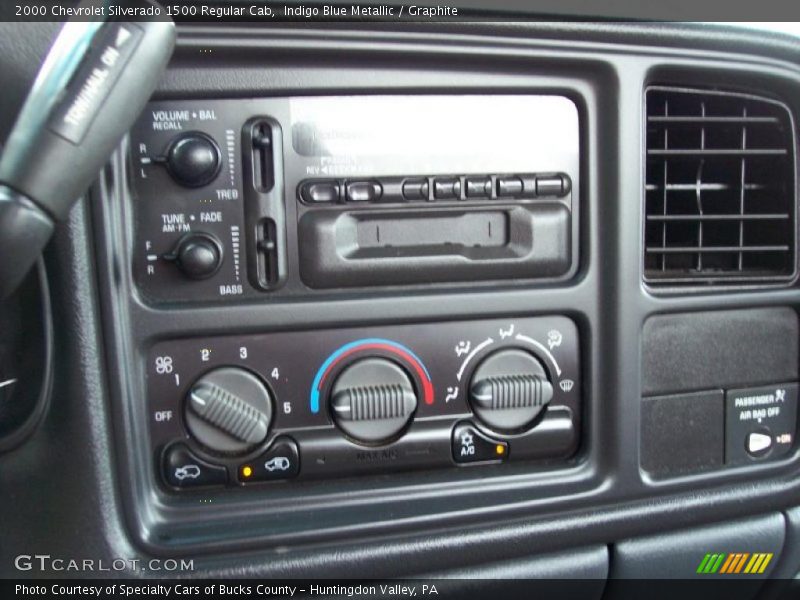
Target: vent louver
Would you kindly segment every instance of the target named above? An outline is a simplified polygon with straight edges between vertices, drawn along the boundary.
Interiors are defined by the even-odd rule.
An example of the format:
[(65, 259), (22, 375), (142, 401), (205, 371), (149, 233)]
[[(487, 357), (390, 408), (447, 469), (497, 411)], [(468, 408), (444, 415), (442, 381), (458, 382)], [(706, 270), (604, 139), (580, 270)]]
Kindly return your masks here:
[(792, 118), (786, 106), (774, 101), (750, 95), (679, 88), (651, 87), (646, 92), (647, 121), (646, 138), (645, 276), (649, 283), (690, 284), (786, 281), (794, 276), (796, 263), (795, 150)]

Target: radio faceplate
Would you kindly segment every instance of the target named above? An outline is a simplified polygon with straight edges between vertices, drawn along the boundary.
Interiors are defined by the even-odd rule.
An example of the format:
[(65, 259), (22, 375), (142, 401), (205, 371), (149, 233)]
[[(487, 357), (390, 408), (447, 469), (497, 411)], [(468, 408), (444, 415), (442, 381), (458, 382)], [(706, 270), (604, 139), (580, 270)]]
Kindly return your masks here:
[[(132, 271), (143, 296), (150, 301), (234, 301), (238, 298), (264, 298), (264, 293), (306, 295), (319, 288), (368, 288), (379, 286), (475, 283), (509, 280), (539, 283), (566, 280), (577, 270), (580, 181), (579, 111), (569, 98), (551, 95), (422, 95), (414, 96), (354, 96), (152, 102), (131, 133), (132, 211), (136, 219)], [(451, 232), (445, 237), (420, 226), (428, 221), (435, 230)]]
[(248, 485), (278, 479), (313, 478), (499, 463), (526, 460), (564, 460), (576, 452), (582, 415), (578, 336), (575, 324), (564, 316), (520, 319), (442, 323), (168, 341), (156, 344), (149, 353), (147, 368), (151, 451), (167, 487), (178, 489), (215, 485)]

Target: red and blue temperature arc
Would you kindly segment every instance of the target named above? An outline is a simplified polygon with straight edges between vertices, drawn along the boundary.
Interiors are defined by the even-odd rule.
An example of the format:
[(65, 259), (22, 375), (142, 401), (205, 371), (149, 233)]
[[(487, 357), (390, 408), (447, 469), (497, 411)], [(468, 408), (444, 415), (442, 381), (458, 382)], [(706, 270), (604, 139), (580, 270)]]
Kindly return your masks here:
[(433, 387), (429, 373), (420, 359), (408, 348), (394, 341), (377, 338), (366, 338), (343, 345), (330, 355), (320, 367), (317, 372), (313, 381), (310, 396), (310, 406), (312, 413), (318, 413), (320, 409), (320, 394), (323, 383), (335, 366), (346, 357), (363, 350), (382, 350), (400, 357), (416, 372), (423, 387), (423, 399), (426, 404), (433, 404), (434, 398)]

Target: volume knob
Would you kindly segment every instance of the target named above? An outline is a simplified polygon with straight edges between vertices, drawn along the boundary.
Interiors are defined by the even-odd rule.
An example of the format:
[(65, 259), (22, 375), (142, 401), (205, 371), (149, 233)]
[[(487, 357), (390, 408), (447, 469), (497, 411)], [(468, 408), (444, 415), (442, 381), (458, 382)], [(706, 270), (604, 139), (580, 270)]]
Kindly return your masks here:
[(221, 165), (220, 151), (215, 141), (206, 134), (199, 132), (189, 132), (174, 139), (168, 148), (165, 159), (167, 170), (174, 180), (183, 186), (192, 188), (204, 186), (214, 180), (219, 172)]

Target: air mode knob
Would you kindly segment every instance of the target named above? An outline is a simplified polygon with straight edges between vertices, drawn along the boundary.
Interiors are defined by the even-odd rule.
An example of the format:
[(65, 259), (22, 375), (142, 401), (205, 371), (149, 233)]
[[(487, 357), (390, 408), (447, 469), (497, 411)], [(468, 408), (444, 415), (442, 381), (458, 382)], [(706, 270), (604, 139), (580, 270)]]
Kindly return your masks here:
[(381, 358), (368, 358), (356, 361), (345, 369), (335, 381), (331, 393), (330, 405), (332, 417), (339, 428), (350, 437), (358, 441), (374, 445), (393, 441), (403, 430), (412, 418), (417, 406), (417, 396), (411, 380), (405, 370), (391, 361)]
[(184, 186), (192, 188), (204, 186), (214, 180), (219, 172), (221, 165), (221, 154), (216, 142), (206, 134), (199, 132), (188, 132), (177, 137), (170, 144), (165, 157), (166, 167), (169, 173), (175, 181)]
[(227, 454), (242, 454), (256, 447), (266, 439), (272, 417), (272, 400), (270, 392), (258, 377), (246, 370), (235, 367), (226, 367), (210, 371), (197, 380), (190, 389), (186, 402), (185, 418), (188, 430), (198, 442), (211, 451)]
[(469, 392), (470, 400), (473, 410), (480, 420), (493, 429), (505, 432), (513, 432), (527, 428), (552, 399), (553, 388), (543, 365), (535, 356), (521, 349), (504, 349), (488, 356), (477, 367), (471, 379)]

